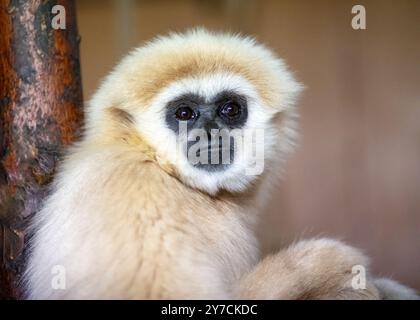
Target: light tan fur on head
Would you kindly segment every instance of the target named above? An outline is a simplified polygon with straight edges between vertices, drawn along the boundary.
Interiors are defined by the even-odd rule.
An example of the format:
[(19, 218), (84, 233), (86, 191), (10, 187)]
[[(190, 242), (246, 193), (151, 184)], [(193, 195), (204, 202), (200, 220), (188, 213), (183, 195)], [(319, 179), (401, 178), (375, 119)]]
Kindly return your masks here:
[(106, 80), (92, 102), (94, 108), (98, 108), (96, 101), (104, 99), (112, 104), (136, 108), (147, 108), (149, 103), (161, 90), (172, 82), (185, 78), (199, 77), (220, 72), (226, 72), (240, 75), (254, 85), (266, 105), (279, 111), (291, 105), (300, 89), (300, 85), (294, 80), (282, 61), (273, 55), (271, 51), (259, 44), (252, 38), (245, 38), (239, 35), (210, 33), (202, 29), (196, 29), (183, 34), (171, 34), (166, 37), (159, 37), (145, 46), (135, 50), (126, 57)]

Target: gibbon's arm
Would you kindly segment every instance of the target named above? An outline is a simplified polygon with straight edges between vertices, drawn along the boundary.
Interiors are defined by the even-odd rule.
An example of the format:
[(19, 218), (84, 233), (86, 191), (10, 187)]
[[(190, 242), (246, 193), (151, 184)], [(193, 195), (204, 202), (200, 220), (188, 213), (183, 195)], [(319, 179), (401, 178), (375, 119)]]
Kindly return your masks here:
[[(389, 279), (382, 279), (376, 280), (370, 277), (368, 270), (369, 261), (361, 252), (336, 240), (326, 239), (318, 239), (301, 241), (278, 253), (265, 258), (249, 273), (242, 278), (238, 287), (238, 296), (243, 299), (419, 299), (414, 291)], [(352, 271), (354, 266), (363, 266), (366, 271), (366, 285), (358, 289), (352, 286), (352, 281), (356, 275)]]

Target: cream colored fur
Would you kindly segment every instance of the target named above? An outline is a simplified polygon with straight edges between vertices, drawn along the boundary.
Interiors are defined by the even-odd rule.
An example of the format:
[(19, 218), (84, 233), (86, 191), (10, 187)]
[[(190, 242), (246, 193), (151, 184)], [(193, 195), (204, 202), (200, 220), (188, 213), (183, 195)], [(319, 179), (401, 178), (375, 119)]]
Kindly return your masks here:
[[(52, 193), (36, 216), (32, 228), (34, 236), (24, 282), (28, 299), (201, 299), (258, 298), (265, 299), (380, 298), (381, 294), (369, 278), (367, 290), (357, 291), (348, 286), (352, 265), (367, 265), (367, 259), (357, 250), (334, 240), (314, 240), (300, 242), (277, 254), (259, 261), (257, 243), (253, 231), (261, 201), (267, 193), (271, 178), (277, 175), (287, 154), (292, 147), (295, 134), (295, 113), (293, 103), (300, 88), (282, 61), (252, 39), (226, 34), (212, 34), (202, 29), (182, 34), (175, 34), (157, 39), (127, 56), (106, 79), (88, 106), (86, 132), (82, 141), (70, 150), (56, 177)], [(249, 116), (246, 127), (265, 129), (265, 172), (259, 176), (246, 176), (242, 165), (249, 160), (246, 156), (225, 172), (212, 174), (192, 167), (177, 154), (174, 134), (165, 126), (163, 113), (167, 102), (183, 93), (190, 92), (209, 97), (225, 89), (235, 90), (246, 96), (249, 103)], [(66, 286), (64, 290), (52, 288), (54, 265), (65, 269)]]

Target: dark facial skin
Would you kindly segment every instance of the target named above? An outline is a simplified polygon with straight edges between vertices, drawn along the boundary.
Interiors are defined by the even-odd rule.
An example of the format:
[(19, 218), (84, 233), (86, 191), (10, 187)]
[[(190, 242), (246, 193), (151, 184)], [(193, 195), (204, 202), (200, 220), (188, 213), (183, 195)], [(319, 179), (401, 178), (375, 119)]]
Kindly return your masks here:
[[(179, 127), (180, 121), (185, 121), (187, 125), (188, 134), (194, 129), (203, 129), (207, 132), (208, 146), (208, 163), (200, 163), (194, 164), (195, 167), (209, 171), (220, 171), (225, 169), (234, 161), (234, 140), (230, 137), (230, 148), (228, 152), (229, 164), (222, 164), (222, 150), (217, 148), (222, 146), (222, 137), (212, 138), (219, 141), (211, 141), (211, 129), (223, 130), (221, 129), (230, 130), (241, 128), (245, 125), (248, 116), (247, 101), (245, 97), (234, 92), (230, 91), (223, 91), (209, 101), (205, 101), (203, 97), (191, 94), (184, 95), (168, 103), (166, 114), (166, 122), (168, 127), (179, 135)], [(200, 140), (199, 136), (195, 141), (188, 141), (187, 146), (187, 151)], [(218, 163), (211, 164), (211, 155), (213, 152), (213, 158), (219, 159)], [(200, 156), (200, 149), (195, 154)], [(209, 146), (212, 142), (213, 149)]]

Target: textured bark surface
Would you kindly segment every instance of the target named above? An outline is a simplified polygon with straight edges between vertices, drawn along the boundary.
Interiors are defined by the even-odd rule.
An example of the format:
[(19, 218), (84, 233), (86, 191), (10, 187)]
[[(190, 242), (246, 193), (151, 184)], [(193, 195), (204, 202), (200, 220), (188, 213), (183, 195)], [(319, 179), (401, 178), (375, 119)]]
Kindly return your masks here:
[[(24, 0), (0, 0), (0, 193), (0, 298), (15, 298), (19, 296), (16, 280), (22, 270), (24, 259), (24, 246), (29, 236), (23, 232), (31, 217), (38, 209), (47, 192), (49, 183), (54, 175), (56, 165), (64, 146), (70, 144), (79, 135), (82, 122), (82, 97), (79, 58), (79, 39), (76, 23), (74, 1), (66, 0), (58, 1)], [(66, 10), (66, 30), (53, 30), (51, 23), (53, 17), (52, 8), (56, 4), (63, 5)]]

